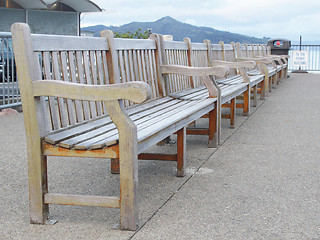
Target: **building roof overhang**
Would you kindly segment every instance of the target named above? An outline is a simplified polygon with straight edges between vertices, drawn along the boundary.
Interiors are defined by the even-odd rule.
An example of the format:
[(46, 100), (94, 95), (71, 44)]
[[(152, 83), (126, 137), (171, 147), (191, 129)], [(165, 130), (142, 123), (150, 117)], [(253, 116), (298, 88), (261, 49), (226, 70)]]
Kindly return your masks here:
[(27, 0), (29, 1), (21, 0), (12, 0), (15, 2), (25, 9), (49, 9), (53, 6), (58, 3), (63, 3), (69, 6), (75, 10), (77, 12), (101, 12), (102, 10), (98, 5), (93, 2), (89, 0)]

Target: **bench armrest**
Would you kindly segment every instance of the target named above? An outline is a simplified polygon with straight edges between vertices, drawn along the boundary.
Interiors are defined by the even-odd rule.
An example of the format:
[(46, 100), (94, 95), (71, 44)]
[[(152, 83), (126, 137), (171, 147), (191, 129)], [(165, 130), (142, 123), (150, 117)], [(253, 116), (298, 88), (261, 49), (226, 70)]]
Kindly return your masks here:
[(143, 82), (135, 82), (115, 84), (105, 85), (89, 85), (85, 84), (73, 83), (57, 80), (41, 80), (37, 81), (33, 81), (33, 96), (47, 96), (58, 97), (77, 100), (94, 101), (102, 101), (117, 100), (121, 99), (128, 100), (132, 101), (136, 103), (140, 103), (150, 98), (151, 94), (151, 90), (148, 84)]
[(192, 67), (177, 65), (162, 65), (161, 68), (162, 74), (175, 74), (189, 76), (208, 76), (213, 75), (219, 77), (223, 77), (230, 72), (228, 68), (224, 66), (204, 67)]
[(164, 65), (161, 67), (162, 73), (163, 74), (175, 74), (187, 76), (196, 76), (203, 77), (204, 79), (204, 84), (206, 87), (209, 93), (209, 97), (212, 98), (220, 97), (221, 95), (220, 90), (215, 81), (214, 78), (210, 77), (211, 76), (223, 77), (229, 73), (229, 68), (225, 66), (203, 67), (192, 67), (177, 65)]
[(249, 61), (253, 61), (258, 64), (258, 63), (271, 64), (272, 62), (273, 61), (268, 58), (262, 57), (258, 57), (260, 58), (237, 58), (236, 61), (238, 62)]
[(233, 62), (225, 61), (213, 60), (212, 63), (215, 66), (219, 66), (223, 65), (229, 68), (245, 68), (254, 69), (256, 67), (256, 63), (253, 61), (249, 61)]
[(291, 58), (290, 57), (290, 55), (270, 55), (270, 57), (276, 57), (280, 58), (279, 61), (281, 61), (282, 59), (283, 63), (287, 64), (287, 59)]

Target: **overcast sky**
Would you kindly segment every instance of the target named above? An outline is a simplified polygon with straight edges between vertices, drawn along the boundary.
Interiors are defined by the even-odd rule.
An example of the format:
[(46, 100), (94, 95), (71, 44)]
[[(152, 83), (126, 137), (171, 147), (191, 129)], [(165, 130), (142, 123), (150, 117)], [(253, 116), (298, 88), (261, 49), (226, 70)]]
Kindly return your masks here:
[(101, 24), (118, 26), (135, 21), (142, 22), (152, 22), (166, 16), (169, 16), (179, 21), (197, 26), (211, 27), (220, 30), (257, 37), (284, 38), (294, 41), (298, 41), (301, 34), (304, 41), (320, 41), (320, 0), (200, 0), (196, 1), (188, 0), (140, 0), (136, 1), (124, 0), (117, 0), (113, 1), (105, 0), (91, 0), (105, 10), (101, 13), (86, 13), (81, 14), (81, 27)]

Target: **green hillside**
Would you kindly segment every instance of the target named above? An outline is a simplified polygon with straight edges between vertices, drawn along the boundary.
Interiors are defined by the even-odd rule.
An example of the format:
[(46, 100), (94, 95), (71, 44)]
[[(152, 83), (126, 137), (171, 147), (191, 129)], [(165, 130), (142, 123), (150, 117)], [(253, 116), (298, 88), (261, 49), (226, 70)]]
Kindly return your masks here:
[(230, 43), (231, 41), (245, 43), (267, 43), (268, 38), (264, 38), (262, 39), (229, 32), (225, 31), (221, 31), (208, 27), (199, 27), (184, 23), (178, 21), (170, 17), (165, 17), (153, 22), (134, 22), (120, 26), (121, 27), (99, 25), (82, 28), (82, 30), (86, 31), (93, 32), (95, 36), (99, 36), (101, 31), (107, 29), (111, 30), (115, 32), (124, 33), (128, 31), (133, 32), (141, 28), (143, 32), (149, 29), (154, 33), (157, 33), (165, 35), (173, 35), (174, 40), (178, 41), (182, 41), (184, 37), (189, 37), (192, 42), (201, 42), (205, 39), (209, 39), (213, 43), (218, 43), (219, 41), (223, 41), (226, 43)]

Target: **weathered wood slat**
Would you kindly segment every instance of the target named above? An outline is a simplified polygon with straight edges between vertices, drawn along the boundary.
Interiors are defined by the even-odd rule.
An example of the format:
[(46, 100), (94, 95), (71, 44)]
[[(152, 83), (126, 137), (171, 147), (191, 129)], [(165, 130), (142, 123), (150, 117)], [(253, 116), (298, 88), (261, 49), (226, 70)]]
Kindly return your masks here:
[(93, 196), (83, 195), (74, 195), (60, 194), (48, 193), (44, 195), (44, 202), (47, 204), (71, 205), (78, 206), (90, 206), (101, 207), (116, 208), (120, 208), (120, 199), (116, 197)]
[[(175, 114), (179, 114), (182, 111), (195, 105), (196, 105), (196, 102), (191, 102), (175, 101), (179, 104), (173, 106), (166, 109), (162, 109), (165, 111), (157, 111), (153, 114), (152, 115), (148, 115), (145, 117), (134, 121), (138, 129), (138, 137), (142, 130), (142, 132), (147, 128), (151, 128), (158, 124), (161, 128), (163, 121)], [(118, 139), (117, 133), (116, 129), (115, 131), (113, 131), (111, 136), (103, 135), (100, 136), (90, 140), (84, 142), (74, 147), (80, 149), (92, 147), (90, 148), (95, 149), (103, 147), (104, 147), (106, 142), (113, 141), (117, 139)], [(134, 120), (134, 118), (130, 119)], [(161, 124), (158, 123), (161, 122)]]
[(151, 86), (153, 94), (153, 96), (157, 96), (157, 88), (158, 88), (156, 79), (155, 78), (155, 74), (154, 67), (153, 62), (154, 64), (154, 58), (153, 60), (154, 55), (152, 55), (152, 51), (150, 50), (148, 50), (148, 61), (147, 63), (149, 67), (150, 81), (149, 85)]
[[(58, 111), (54, 97), (49, 97), (48, 99), (50, 116), (52, 129), (56, 129), (60, 128), (60, 120)], [(47, 79), (51, 79), (54, 77), (51, 75), (50, 66), (50, 53), (48, 52), (43, 52), (42, 56), (42, 60), (44, 72), (44, 78)]]
[[(95, 51), (97, 52), (91, 51), (90, 52), (91, 71), (92, 72), (93, 82), (94, 85), (101, 85), (100, 80), (102, 76), (101, 75), (101, 62), (100, 51)], [(103, 114), (102, 103), (101, 101), (96, 101), (96, 103), (97, 115), (100, 116)]]
[[(138, 148), (138, 152), (143, 152), (144, 150), (157, 143), (157, 139), (163, 139), (169, 135), (170, 135), (170, 132), (175, 132), (179, 130), (183, 126), (185, 126), (198, 119), (202, 116), (214, 109), (214, 104), (213, 104), (216, 100), (212, 99), (208, 99), (205, 101), (201, 101), (202, 105), (201, 108), (197, 104), (198, 109), (193, 108), (193, 110), (197, 111), (190, 115), (190, 111), (188, 116), (188, 109), (184, 110), (186, 111), (181, 113), (183, 114), (178, 114), (179, 118), (179, 121), (176, 121), (176, 124), (171, 124), (171, 126), (167, 120), (165, 123), (158, 124), (160, 125), (158, 126), (162, 125), (162, 131), (158, 132), (154, 131), (157, 129), (152, 129), (151, 128), (149, 132), (145, 131), (144, 130), (144, 135), (140, 135), (139, 145)], [(168, 125), (163, 125), (163, 124), (167, 124)], [(163, 128), (166, 127), (165, 129)]]
[[(84, 84), (86, 84), (85, 77), (83, 69), (83, 64), (82, 66), (83, 58), (83, 52), (81, 51), (76, 51), (77, 72), (78, 78), (79, 83)], [(89, 102), (87, 101), (82, 101), (83, 113), (85, 121), (86, 120), (90, 119), (91, 115), (90, 113), (90, 109)]]
[(130, 82), (121, 84), (103, 85), (98, 85), (76, 84), (68, 82), (51, 80), (41, 81), (33, 81), (33, 92), (34, 96), (54, 96), (64, 98), (68, 98), (78, 100), (87, 100), (91, 99), (94, 101), (105, 101), (112, 100), (125, 99), (139, 103), (140, 103), (150, 98), (150, 88), (146, 83), (142, 82)]
[(155, 42), (149, 39), (127, 39), (117, 38), (115, 42), (115, 46), (114, 46), (116, 50), (129, 50), (127, 49), (136, 50), (142, 50), (140, 49), (149, 50), (156, 49), (156, 47)]
[[(68, 82), (69, 82), (69, 75), (67, 67), (68, 67), (67, 60), (67, 52), (60, 52), (60, 55), (61, 69), (63, 81)], [(66, 98), (66, 104), (68, 116), (69, 121), (69, 125), (72, 125), (76, 123), (75, 109), (75, 105), (74, 101), (68, 98), (67, 100)]]
[[(159, 110), (151, 114), (144, 116), (135, 116), (131, 117), (131, 120), (135, 122), (136, 127), (137, 125), (138, 133), (143, 129), (150, 126), (152, 127), (153, 126), (163, 119), (169, 117), (173, 114), (193, 105), (192, 103), (181, 102), (177, 102), (178, 104), (171, 107), (165, 108), (161, 111)], [(96, 149), (104, 147), (107, 143), (111, 143), (118, 139), (118, 132), (115, 128), (114, 130), (108, 133), (109, 134), (104, 134), (80, 143), (75, 146), (76, 149), (86, 149), (90, 148), (92, 149)]]
[(43, 142), (42, 144), (43, 154), (46, 156), (57, 156), (76, 157), (80, 157), (97, 158), (101, 158), (105, 159), (106, 157), (113, 158), (119, 158), (119, 145), (115, 145), (105, 148), (87, 151), (72, 149), (67, 149), (59, 147), (60, 146), (53, 145)]
[(191, 47), (193, 51), (198, 51), (202, 50), (203, 51), (207, 51), (207, 45), (204, 43), (192, 43), (192, 46)]
[(177, 154), (164, 154), (148, 153), (140, 153), (138, 156), (139, 160), (155, 160), (172, 161), (177, 161)]
[[(68, 124), (68, 120), (66, 108), (64, 103), (64, 99), (60, 98), (57, 98), (58, 107), (60, 120), (61, 124), (62, 127), (66, 127)], [(59, 80), (61, 80), (61, 73), (59, 60), (57, 52), (52, 52), (52, 61), (53, 75), (54, 79)]]
[[(138, 140), (140, 141), (146, 138), (150, 135), (154, 133), (159, 131), (160, 129), (172, 124), (172, 119), (175, 119), (175, 122), (177, 122), (181, 119), (185, 118), (185, 117), (190, 115), (190, 113), (197, 112), (197, 110), (202, 109), (206, 106), (210, 105), (215, 100), (209, 99), (208, 99), (200, 101), (196, 102), (197, 101), (191, 101), (190, 103), (186, 104), (181, 108), (179, 109), (175, 109), (175, 111), (174, 112), (170, 112), (171, 116), (165, 117), (162, 116), (158, 118), (160, 119), (152, 120), (152, 124), (151, 124), (143, 129), (142, 133), (138, 133), (141, 135), (138, 135)], [(158, 122), (158, 124), (154, 125), (153, 123)]]
[[(97, 119), (93, 121), (90, 121), (80, 125), (68, 128), (63, 131), (59, 131), (56, 133), (48, 135), (45, 139), (45, 141), (52, 144), (56, 144), (63, 141), (63, 146), (69, 148), (75, 144), (80, 141), (73, 140), (73, 142), (67, 142), (64, 140), (71, 139), (76, 138), (81, 135), (90, 132), (94, 131), (97, 129), (101, 129), (97, 132), (97, 136), (103, 134), (107, 130), (114, 129), (115, 127), (113, 124), (112, 127), (108, 126), (112, 123), (110, 117), (102, 117), (104, 118)], [(158, 105), (155, 104), (155, 102), (149, 103), (144, 104), (144, 106), (139, 106), (128, 110), (127, 112), (130, 117), (134, 120), (147, 116), (162, 109), (171, 108), (169, 107), (176, 103), (168, 100), (169, 98), (165, 99), (161, 99), (156, 101)]]
[(35, 34), (31, 36), (33, 49), (35, 51), (83, 51), (90, 50), (94, 51), (109, 50), (107, 40), (104, 38), (96, 38), (82, 37), (80, 40), (79, 37), (71, 36), (44, 35), (39, 35)]
[[(87, 149), (91, 147), (95, 149), (104, 147), (106, 145), (112, 145), (116, 143), (118, 137), (114, 137), (118, 132), (114, 124), (108, 124), (96, 129), (84, 133), (80, 133), (77, 135), (61, 142), (60, 146), (68, 148), (75, 146), (76, 149)], [(156, 106), (146, 111), (144, 111), (142, 115), (138, 113), (134, 115), (130, 116), (132, 121), (134, 121), (136, 126), (137, 126), (146, 121), (156, 117), (166, 112), (168, 112), (178, 105), (171, 106), (175, 103), (171, 103), (169, 104), (165, 104), (161, 106)], [(100, 145), (101, 139), (111, 139), (112, 140), (103, 140)], [(183, 105), (184, 103), (175, 102), (179, 105)], [(97, 145), (93, 143), (98, 142)]]
[(188, 47), (186, 43), (185, 42), (171, 41), (164, 41), (164, 45), (163, 47), (167, 50), (188, 50)]
[[(65, 129), (54, 131), (47, 135), (45, 139), (48, 143), (55, 144), (56, 144), (64, 139), (74, 136), (79, 133), (83, 132), (84, 133), (109, 124), (111, 120), (109, 117), (102, 117), (95, 119), (77, 125), (71, 126), (66, 129)], [(161, 105), (159, 104), (164, 104), (170, 102), (171, 98), (167, 97), (166, 98), (158, 99), (159, 100), (150, 101), (138, 106), (136, 106), (127, 110), (127, 114), (131, 115), (137, 113), (142, 112), (148, 109), (153, 109), (154, 104)], [(153, 102), (156, 101), (156, 103)]]
[(226, 91), (223, 91), (221, 95), (222, 100), (220, 101), (223, 103), (230, 101), (233, 97), (234, 98), (243, 93), (246, 91), (247, 91), (248, 85), (249, 84), (243, 84), (239, 86), (238, 86), (235, 88), (231, 88)]
[(193, 67), (191, 68), (186, 66), (172, 65), (163, 65), (161, 68), (163, 74), (173, 74), (191, 76), (198, 76), (213, 75), (222, 77), (225, 76), (228, 71), (229, 70), (225, 67), (221, 66), (213, 67)]
[[(91, 76), (90, 66), (89, 53), (91, 51), (84, 51), (82, 55), (83, 59), (82, 58), (83, 64), (85, 80), (85, 83), (89, 85), (93, 85), (93, 80)], [(94, 102), (90, 101), (89, 102), (89, 108), (90, 118), (98, 117), (97, 116), (96, 111), (96, 107)]]
[[(76, 62), (74, 52), (68, 52), (68, 59), (70, 71), (70, 81), (74, 83), (77, 83), (76, 68)], [(83, 113), (83, 109), (81, 101), (77, 100), (75, 100), (76, 122), (82, 122), (84, 119)]]

